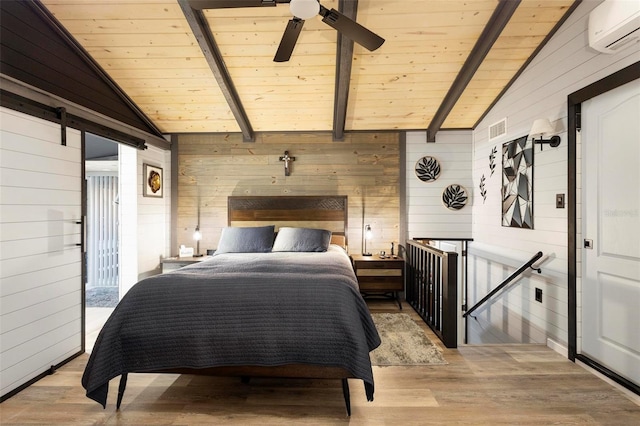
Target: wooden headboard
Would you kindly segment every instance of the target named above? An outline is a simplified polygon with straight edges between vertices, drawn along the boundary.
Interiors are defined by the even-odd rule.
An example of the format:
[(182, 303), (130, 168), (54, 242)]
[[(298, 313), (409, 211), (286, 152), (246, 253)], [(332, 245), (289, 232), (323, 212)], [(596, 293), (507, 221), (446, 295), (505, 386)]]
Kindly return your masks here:
[(229, 196), (228, 201), (228, 226), (248, 226), (275, 225), (277, 230), (282, 226), (304, 227), (326, 229), (332, 231), (332, 243), (347, 247), (348, 201), (347, 196)]

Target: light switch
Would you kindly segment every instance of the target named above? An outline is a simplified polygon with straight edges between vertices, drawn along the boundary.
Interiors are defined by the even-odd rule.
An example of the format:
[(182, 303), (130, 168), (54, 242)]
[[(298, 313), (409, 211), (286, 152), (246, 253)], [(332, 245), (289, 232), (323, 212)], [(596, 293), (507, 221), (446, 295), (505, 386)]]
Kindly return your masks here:
[(565, 194), (556, 194), (556, 208), (564, 208), (565, 202)]

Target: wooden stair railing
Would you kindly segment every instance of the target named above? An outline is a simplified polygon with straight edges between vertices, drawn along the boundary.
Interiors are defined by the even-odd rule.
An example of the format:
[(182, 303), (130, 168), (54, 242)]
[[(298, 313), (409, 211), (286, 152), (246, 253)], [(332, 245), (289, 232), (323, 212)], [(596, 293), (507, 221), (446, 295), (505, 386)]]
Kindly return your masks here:
[(457, 348), (457, 342), (458, 290), (457, 263), (458, 256), (456, 252), (447, 252), (415, 240), (407, 240), (406, 253), (406, 264), (405, 299), (441, 340), (447, 348)]

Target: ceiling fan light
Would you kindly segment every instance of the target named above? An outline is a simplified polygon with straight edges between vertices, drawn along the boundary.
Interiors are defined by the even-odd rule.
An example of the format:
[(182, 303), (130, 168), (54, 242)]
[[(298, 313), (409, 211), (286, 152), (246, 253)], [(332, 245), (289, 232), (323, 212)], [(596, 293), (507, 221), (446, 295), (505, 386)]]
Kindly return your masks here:
[(320, 8), (319, 2), (316, 0), (291, 0), (290, 5), (290, 11), (292, 15), (300, 19), (305, 20), (309, 19), (319, 14)]

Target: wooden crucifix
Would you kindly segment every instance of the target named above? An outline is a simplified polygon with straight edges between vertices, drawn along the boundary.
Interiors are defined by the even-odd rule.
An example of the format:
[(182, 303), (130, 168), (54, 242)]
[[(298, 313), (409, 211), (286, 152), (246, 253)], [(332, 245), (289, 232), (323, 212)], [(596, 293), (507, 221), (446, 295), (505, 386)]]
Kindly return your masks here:
[(284, 166), (285, 176), (290, 176), (290, 170), (289, 163), (295, 161), (295, 157), (290, 157), (288, 151), (285, 151), (283, 156), (279, 157), (279, 160), (284, 162)]

